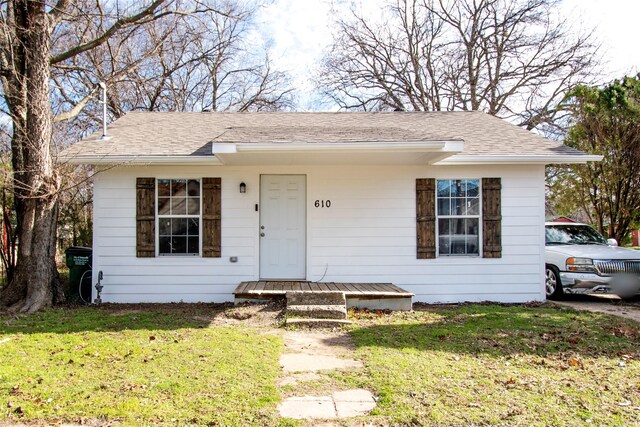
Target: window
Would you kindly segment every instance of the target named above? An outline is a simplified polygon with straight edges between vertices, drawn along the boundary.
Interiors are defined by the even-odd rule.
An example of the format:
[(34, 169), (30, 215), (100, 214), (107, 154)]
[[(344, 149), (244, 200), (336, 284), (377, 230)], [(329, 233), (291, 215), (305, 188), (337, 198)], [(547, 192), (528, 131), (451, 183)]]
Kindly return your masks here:
[(200, 179), (157, 179), (158, 253), (162, 255), (200, 255), (201, 192)]
[(480, 186), (479, 179), (463, 179), (461, 180), (437, 180), (437, 217), (438, 255), (479, 255), (480, 194)]

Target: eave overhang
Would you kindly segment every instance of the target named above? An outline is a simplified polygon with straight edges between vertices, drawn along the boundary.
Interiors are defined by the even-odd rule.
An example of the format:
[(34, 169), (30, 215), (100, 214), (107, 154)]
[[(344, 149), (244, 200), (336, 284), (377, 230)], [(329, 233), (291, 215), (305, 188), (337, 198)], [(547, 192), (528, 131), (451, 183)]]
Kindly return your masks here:
[(225, 165), (331, 165), (373, 164), (377, 165), (394, 164), (433, 164), (461, 152), (464, 148), (464, 142), (460, 140), (445, 141), (376, 142), (337, 142), (319, 143), (265, 142), (255, 143), (248, 142), (238, 143), (212, 143), (212, 153)]
[(433, 165), (444, 165), (442, 166), (456, 165), (507, 164), (536, 164), (540, 165), (561, 164), (584, 164), (590, 162), (601, 161), (604, 157), (600, 155), (574, 154), (556, 155), (465, 155), (457, 154), (437, 162)]

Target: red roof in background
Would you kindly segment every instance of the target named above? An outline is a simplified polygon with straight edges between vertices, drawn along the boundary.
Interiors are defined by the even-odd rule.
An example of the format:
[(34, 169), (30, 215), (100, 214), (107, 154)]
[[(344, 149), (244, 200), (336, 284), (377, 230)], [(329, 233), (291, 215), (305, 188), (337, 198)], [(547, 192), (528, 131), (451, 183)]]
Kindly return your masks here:
[(552, 220), (552, 222), (561, 222), (570, 223), (574, 223), (577, 222), (569, 218), (562, 216), (561, 216)]

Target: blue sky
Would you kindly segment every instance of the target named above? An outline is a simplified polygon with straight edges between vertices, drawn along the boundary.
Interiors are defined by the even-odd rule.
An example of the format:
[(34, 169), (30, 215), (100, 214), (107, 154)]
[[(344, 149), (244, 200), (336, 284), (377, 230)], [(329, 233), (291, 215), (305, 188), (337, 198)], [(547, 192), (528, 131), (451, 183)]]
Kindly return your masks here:
[[(257, 17), (257, 23), (264, 35), (272, 38), (271, 58), (278, 69), (290, 72), (294, 78), (294, 84), (300, 94), (300, 109), (305, 110), (311, 108), (308, 94), (314, 89), (307, 77), (314, 68), (331, 38), (331, 14), (347, 10), (349, 4), (358, 4), (370, 13), (375, 14), (385, 0), (273, 0), (272, 4), (262, 8)], [(576, 25), (595, 28), (597, 36), (602, 44), (603, 68), (602, 83), (627, 74), (634, 74), (640, 71), (640, 48), (636, 46), (640, 38), (640, 32), (637, 20), (640, 15), (640, 0), (565, 0), (561, 5), (563, 15), (571, 19)]]

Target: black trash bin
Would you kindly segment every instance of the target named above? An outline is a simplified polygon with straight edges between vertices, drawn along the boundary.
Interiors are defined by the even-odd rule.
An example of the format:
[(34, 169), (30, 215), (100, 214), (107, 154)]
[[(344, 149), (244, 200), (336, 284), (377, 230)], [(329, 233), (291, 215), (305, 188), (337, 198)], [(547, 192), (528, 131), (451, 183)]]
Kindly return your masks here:
[(91, 303), (91, 278), (92, 248), (74, 246), (67, 248), (65, 252), (66, 260), (66, 264), (69, 269), (69, 285), (68, 300), (71, 302)]

